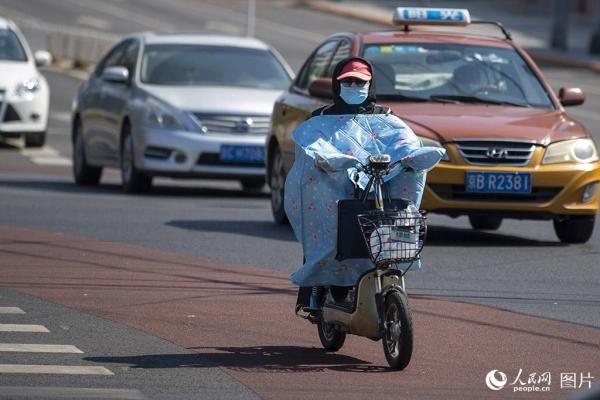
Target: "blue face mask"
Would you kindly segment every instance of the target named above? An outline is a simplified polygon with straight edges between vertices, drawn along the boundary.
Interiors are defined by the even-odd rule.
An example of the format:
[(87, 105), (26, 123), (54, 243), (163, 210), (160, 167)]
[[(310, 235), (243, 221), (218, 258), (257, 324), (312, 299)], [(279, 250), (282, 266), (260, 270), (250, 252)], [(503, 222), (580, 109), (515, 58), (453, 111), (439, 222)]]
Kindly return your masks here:
[(344, 102), (349, 105), (357, 105), (363, 103), (367, 99), (368, 95), (369, 87), (369, 82), (363, 86), (357, 86), (353, 84), (352, 86), (348, 86), (340, 85), (340, 96)]

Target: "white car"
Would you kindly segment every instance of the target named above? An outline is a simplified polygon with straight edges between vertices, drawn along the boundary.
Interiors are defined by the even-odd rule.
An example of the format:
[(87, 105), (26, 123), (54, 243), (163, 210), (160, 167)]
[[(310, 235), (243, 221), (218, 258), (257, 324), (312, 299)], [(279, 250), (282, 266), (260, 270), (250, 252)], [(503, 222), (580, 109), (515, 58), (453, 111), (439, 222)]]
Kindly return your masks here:
[(36, 67), (48, 65), (52, 60), (48, 52), (39, 50), (32, 54), (23, 34), (12, 21), (0, 17), (0, 137), (24, 137), (26, 147), (40, 147), (44, 145), (46, 136), (49, 108), (49, 88), (45, 79)]
[(73, 105), (73, 165), (76, 184), (98, 185), (103, 167), (120, 168), (124, 191), (141, 192), (150, 190), (153, 177), (234, 179), (240, 181), (244, 189), (257, 191), (265, 184), (264, 147), (274, 101), (291, 83), (292, 71), (282, 57), (267, 44), (255, 38), (212, 35), (184, 35), (142, 33), (129, 36), (114, 46), (98, 64), (96, 70), (80, 88)]

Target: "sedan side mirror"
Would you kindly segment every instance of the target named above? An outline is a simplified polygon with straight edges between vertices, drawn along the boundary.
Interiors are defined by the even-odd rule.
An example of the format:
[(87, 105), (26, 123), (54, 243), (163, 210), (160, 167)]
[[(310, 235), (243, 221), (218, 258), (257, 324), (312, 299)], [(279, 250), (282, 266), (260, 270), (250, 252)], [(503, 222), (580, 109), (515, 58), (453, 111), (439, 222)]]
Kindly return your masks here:
[(574, 106), (583, 104), (586, 98), (585, 94), (582, 89), (578, 88), (563, 88), (565, 87), (559, 89), (558, 96), (561, 104), (566, 107), (569, 106)]
[(127, 68), (122, 66), (111, 66), (104, 69), (101, 76), (104, 81), (112, 82), (115, 83), (124, 84), (128, 83), (129, 77), (129, 72)]
[(35, 51), (34, 56), (35, 63), (37, 67), (42, 67), (50, 65), (52, 62), (52, 55), (48, 51), (42, 50), (37, 50), (39, 51)]
[(315, 80), (309, 85), (308, 90), (309, 94), (314, 97), (320, 98), (324, 98), (328, 99), (332, 98), (332, 78), (321, 78), (316, 80)]

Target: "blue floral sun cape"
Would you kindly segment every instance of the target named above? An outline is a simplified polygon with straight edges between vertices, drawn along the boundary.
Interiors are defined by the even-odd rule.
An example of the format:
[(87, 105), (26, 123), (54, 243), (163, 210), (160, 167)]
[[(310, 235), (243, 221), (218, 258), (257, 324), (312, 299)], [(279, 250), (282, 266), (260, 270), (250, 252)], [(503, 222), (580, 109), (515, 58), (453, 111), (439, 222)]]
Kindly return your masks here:
[[(286, 179), (285, 190), (285, 210), (297, 239), (302, 245), (306, 263), (290, 276), (293, 283), (302, 286), (354, 285), (362, 274), (373, 267), (369, 259), (348, 259), (341, 261), (336, 260), (337, 240), (337, 201), (353, 198), (354, 188), (352, 179), (356, 173), (355, 167), (359, 162), (365, 165), (370, 154), (390, 154), (392, 162), (400, 160), (412, 170), (397, 168), (385, 177), (387, 189), (391, 198), (405, 198), (419, 207), (425, 185), (426, 171), (434, 167), (446, 152), (438, 147), (423, 147), (419, 139), (403, 121), (391, 114), (369, 115), (326, 115), (313, 117), (301, 124), (291, 135), (296, 145), (295, 162)], [(369, 178), (359, 173), (359, 186), (364, 189)], [(412, 269), (420, 269), (420, 262), (415, 262)]]

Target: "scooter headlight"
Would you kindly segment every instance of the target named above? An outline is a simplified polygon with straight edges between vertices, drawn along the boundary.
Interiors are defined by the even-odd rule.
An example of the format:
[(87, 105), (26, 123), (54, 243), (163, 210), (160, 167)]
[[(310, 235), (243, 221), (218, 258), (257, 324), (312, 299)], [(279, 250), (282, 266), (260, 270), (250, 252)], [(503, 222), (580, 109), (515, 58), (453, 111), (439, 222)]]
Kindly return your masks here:
[(583, 139), (566, 140), (549, 145), (544, 156), (542, 163), (544, 164), (561, 163), (573, 162), (578, 163), (588, 163), (598, 161), (598, 152), (592, 140), (588, 138), (581, 138)]

